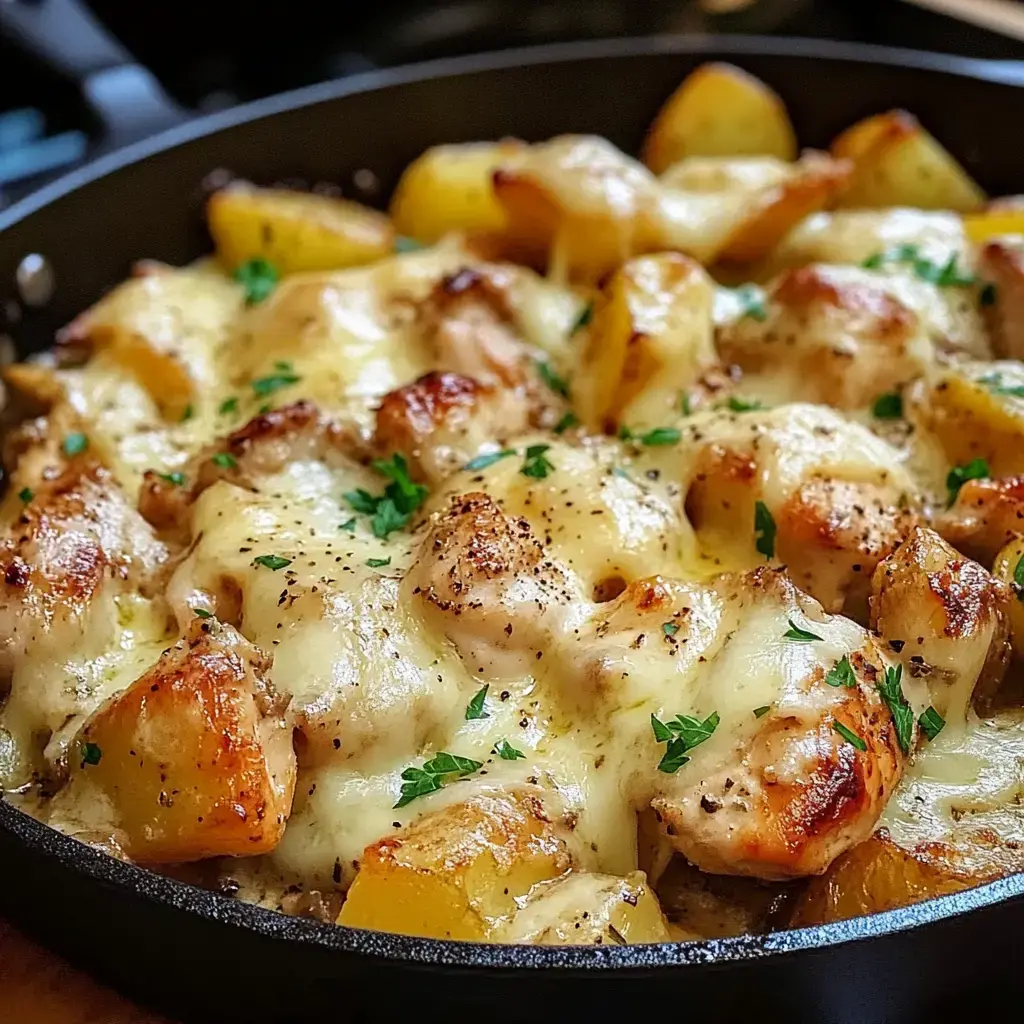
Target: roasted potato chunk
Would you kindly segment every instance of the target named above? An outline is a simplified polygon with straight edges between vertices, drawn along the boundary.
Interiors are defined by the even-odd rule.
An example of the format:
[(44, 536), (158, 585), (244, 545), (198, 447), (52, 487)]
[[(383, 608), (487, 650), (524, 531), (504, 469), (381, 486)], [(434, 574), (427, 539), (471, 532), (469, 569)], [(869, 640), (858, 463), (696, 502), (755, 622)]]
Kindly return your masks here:
[(985, 201), (985, 194), (953, 157), (908, 112), (897, 110), (869, 118), (851, 127), (834, 140), (831, 149), (834, 156), (853, 160), (856, 168), (852, 179), (840, 202), (841, 206), (857, 208), (907, 207), (965, 212), (977, 211)]
[(935, 530), (957, 549), (982, 564), (990, 564), (1007, 543), (1024, 532), (1024, 477), (969, 480), (961, 486), (953, 505), (935, 519)]
[(506, 226), (506, 215), (493, 190), (492, 177), (496, 168), (507, 164), (527, 147), (516, 140), (496, 143), (473, 143), (439, 146), (429, 149), (405, 169), (391, 201), (389, 213), (398, 231), (425, 243), (434, 243), (450, 232), (487, 235), (502, 232)]
[(517, 912), (516, 898), (525, 896), (537, 882), (555, 878), (567, 871), (573, 863), (565, 840), (548, 818), (539, 797), (525, 792), (480, 795), (432, 814), (367, 848), (338, 920), (338, 924), (427, 937), (485, 941)]
[(340, 269), (366, 264), (390, 254), (394, 248), (395, 230), (387, 216), (360, 204), (330, 196), (277, 189), (259, 189), (248, 186), (234, 185), (215, 192), (207, 202), (207, 220), (219, 260), (231, 271), (252, 258), (266, 259), (282, 274)]
[(796, 137), (784, 105), (780, 98), (760, 80), (737, 67), (724, 63), (707, 63), (691, 73), (663, 105), (651, 126), (643, 150), (643, 162), (658, 175), (673, 163), (691, 156), (767, 155), (788, 161), (795, 160), (797, 153)]
[(874, 573), (871, 603), (872, 625), (903, 662), (909, 675), (926, 679), (932, 704), (944, 719), (964, 720), (971, 698), (988, 699), (998, 688), (1006, 669), (1009, 591), (978, 564), (963, 557), (932, 530), (917, 527), (893, 554), (880, 563)]
[(700, 266), (681, 254), (667, 253), (632, 259), (617, 272), (605, 288), (580, 357), (580, 365), (574, 377), (574, 407), (584, 423), (595, 429), (615, 429), (619, 424), (629, 422), (631, 426), (655, 425), (678, 410), (679, 390), (694, 383), (703, 371), (716, 362), (712, 333), (713, 284)]
[(573, 871), (556, 880), (535, 885), (511, 923), (495, 937), (503, 942), (538, 945), (618, 945), (669, 941), (671, 937), (657, 899), (640, 871), (623, 877)]
[(1018, 659), (1024, 656), (1024, 588), (1018, 578), (1024, 571), (1018, 572), (1018, 565), (1024, 565), (1024, 536), (1017, 536), (1003, 547), (996, 557), (993, 566), (993, 575), (1011, 589), (1014, 598), (1009, 601), (1009, 616), (1013, 654)]
[(231, 627), (196, 618), (188, 634), (166, 652), (154, 666), (127, 689), (98, 709), (80, 732), (79, 756), (71, 766), (71, 779), (63, 798), (78, 808), (109, 806), (112, 824), (124, 837), (122, 845), (128, 856), (141, 863), (178, 863), (216, 856), (249, 856), (272, 851), (282, 836), (291, 807), (296, 768), (291, 724), (269, 691), (264, 675), (268, 661)]

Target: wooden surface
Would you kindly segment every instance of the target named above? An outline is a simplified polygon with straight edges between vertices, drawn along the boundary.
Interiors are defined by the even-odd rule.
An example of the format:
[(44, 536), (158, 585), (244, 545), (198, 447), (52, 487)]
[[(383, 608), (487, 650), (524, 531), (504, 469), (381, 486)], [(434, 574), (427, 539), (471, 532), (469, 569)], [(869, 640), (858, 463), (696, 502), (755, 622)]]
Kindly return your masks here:
[(102, 987), (41, 947), (23, 937), (4, 921), (0, 919), (0, 1021), (22, 1024), (171, 1024), (163, 1019), (136, 1008), (111, 991)]

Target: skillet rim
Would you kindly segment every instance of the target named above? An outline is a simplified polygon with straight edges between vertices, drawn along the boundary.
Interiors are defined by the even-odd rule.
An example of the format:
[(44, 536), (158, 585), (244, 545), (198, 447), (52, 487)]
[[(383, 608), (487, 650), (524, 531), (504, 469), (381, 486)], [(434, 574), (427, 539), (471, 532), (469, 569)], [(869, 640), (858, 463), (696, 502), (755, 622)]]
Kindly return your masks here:
[[(5, 800), (0, 792), (0, 829), (30, 852), (101, 885), (130, 890), (147, 902), (277, 940), (386, 961), (520, 973), (524, 970), (610, 971), (620, 975), (660, 968), (777, 958), (804, 950), (825, 949), (913, 930), (1024, 897), (1024, 872), (973, 888), (889, 911), (813, 927), (732, 938), (626, 946), (528, 946), (441, 940), (352, 928), (284, 914), (190, 885), (117, 859), (44, 824)], [(508, 68), (617, 57), (713, 53), (724, 56), (801, 57), (843, 63), (863, 63), (938, 72), (1018, 88), (1024, 87), (1024, 62), (982, 60), (903, 48), (789, 37), (672, 35), (561, 43), (448, 58), (363, 73), (267, 97), (176, 126), (75, 169), (0, 212), (0, 232), (10, 228), (50, 204), (103, 177), (197, 139), (281, 113), (351, 95), (421, 81)]]

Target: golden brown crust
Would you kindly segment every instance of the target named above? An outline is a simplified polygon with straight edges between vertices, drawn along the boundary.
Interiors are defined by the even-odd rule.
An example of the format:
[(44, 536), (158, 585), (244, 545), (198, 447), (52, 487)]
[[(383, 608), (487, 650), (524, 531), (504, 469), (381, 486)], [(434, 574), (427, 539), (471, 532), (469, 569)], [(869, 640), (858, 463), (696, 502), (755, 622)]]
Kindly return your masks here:
[(970, 480), (961, 487), (953, 506), (938, 517), (935, 524), (936, 531), (958, 549), (973, 559), (990, 564), (998, 552), (1013, 538), (1024, 533), (1024, 475), (994, 479)]

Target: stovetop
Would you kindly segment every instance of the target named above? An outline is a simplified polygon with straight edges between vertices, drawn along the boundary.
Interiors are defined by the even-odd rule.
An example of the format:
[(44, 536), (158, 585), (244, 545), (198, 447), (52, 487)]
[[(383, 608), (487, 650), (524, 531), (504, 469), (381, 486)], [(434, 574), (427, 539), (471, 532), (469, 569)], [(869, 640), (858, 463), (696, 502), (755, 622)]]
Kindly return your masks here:
[[(331, 5), (293, 0), (283, 8), (276, 0), (217, 0), (216, 18), (210, 16), (210, 0), (175, 0), (174, 4), (130, 5), (117, 0), (0, 0), (0, 68), (4, 68), (4, 87), (0, 95), (0, 206), (23, 196), (78, 163), (192, 117), (284, 90), (362, 71), (440, 57), (547, 42), (665, 33), (742, 33), (816, 37), (889, 44), (975, 56), (1017, 59), (1024, 57), (1024, 31), (1019, 39), (937, 10), (972, 4), (974, 0), (691, 0), (376, 0), (371, 4), (335, 0)], [(995, 0), (1006, 8), (1015, 8), (1024, 22), (1024, 2)]]

